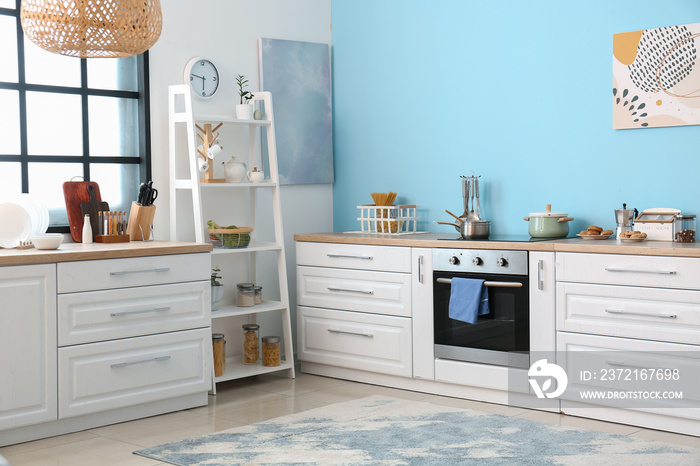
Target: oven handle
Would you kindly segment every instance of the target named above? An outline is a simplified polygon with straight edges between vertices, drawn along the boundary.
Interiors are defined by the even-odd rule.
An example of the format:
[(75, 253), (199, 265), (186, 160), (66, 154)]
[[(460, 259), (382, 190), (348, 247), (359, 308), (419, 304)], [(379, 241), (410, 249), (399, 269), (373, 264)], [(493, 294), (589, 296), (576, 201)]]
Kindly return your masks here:
[[(519, 282), (502, 282), (488, 281), (484, 281), (483, 286), (491, 287), (514, 288), (521, 288), (523, 285)], [(453, 279), (447, 278), (437, 278), (437, 283), (443, 283), (450, 284)]]

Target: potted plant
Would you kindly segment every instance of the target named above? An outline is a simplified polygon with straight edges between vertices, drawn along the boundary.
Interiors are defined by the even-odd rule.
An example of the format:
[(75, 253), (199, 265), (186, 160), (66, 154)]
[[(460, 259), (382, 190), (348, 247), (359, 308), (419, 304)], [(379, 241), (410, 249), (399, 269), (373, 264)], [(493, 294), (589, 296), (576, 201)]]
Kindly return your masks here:
[(220, 274), (219, 276), (220, 270), (219, 266), (212, 269), (211, 280), (211, 306), (213, 311), (218, 310), (216, 307), (216, 303), (221, 300), (223, 294), (224, 286), (219, 280), (223, 278)]
[(239, 89), (240, 102), (236, 106), (236, 115), (238, 119), (252, 119), (254, 111), (254, 105), (250, 102), (254, 96), (249, 90), (244, 90), (247, 86), (248, 81), (244, 75), (237, 75), (236, 79)]

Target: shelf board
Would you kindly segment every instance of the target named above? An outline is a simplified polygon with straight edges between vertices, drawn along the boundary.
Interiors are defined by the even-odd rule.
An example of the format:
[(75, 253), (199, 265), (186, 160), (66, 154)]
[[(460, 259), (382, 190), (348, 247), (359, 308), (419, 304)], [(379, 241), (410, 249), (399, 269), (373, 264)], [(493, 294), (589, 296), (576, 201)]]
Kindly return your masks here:
[(238, 119), (231, 115), (202, 114), (194, 114), (194, 121), (198, 123), (206, 122), (213, 123), (224, 123), (235, 124), (245, 126), (247, 125), (252, 126), (269, 126), (272, 122), (269, 120), (244, 120)]
[(266, 181), (255, 183), (244, 182), (238, 183), (200, 183), (200, 187), (203, 189), (228, 188), (263, 188), (276, 187), (277, 185), (276, 183), (269, 180), (264, 180)]
[(291, 369), (293, 368), (293, 364), (285, 361), (282, 361), (280, 366), (268, 367), (263, 366), (259, 363), (254, 365), (246, 365), (241, 363), (239, 358), (227, 358), (223, 375), (213, 379), (215, 383), (252, 376)]
[(219, 310), (212, 310), (211, 317), (212, 319), (236, 316), (241, 316), (274, 311), (285, 310), (286, 308), (280, 301), (273, 301), (263, 300), (263, 303), (254, 306), (244, 307), (239, 307), (232, 303), (224, 303), (217, 306)]
[(280, 250), (283, 248), (280, 244), (272, 242), (251, 242), (249, 246), (245, 248), (237, 248), (233, 249), (221, 248), (215, 248), (212, 250), (212, 254), (224, 254), (243, 253), (247, 253), (261, 251), (269, 251)]

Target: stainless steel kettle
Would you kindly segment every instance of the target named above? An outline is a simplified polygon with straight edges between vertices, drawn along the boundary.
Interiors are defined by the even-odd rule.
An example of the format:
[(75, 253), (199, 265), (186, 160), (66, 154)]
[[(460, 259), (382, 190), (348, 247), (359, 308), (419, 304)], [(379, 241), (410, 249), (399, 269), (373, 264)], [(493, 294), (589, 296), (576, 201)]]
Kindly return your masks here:
[(632, 209), (626, 209), (626, 203), (623, 203), (623, 209), (615, 209), (615, 215), (617, 226), (616, 233), (618, 238), (622, 232), (631, 231), (633, 227), (633, 223), (638, 214), (638, 210), (636, 208)]

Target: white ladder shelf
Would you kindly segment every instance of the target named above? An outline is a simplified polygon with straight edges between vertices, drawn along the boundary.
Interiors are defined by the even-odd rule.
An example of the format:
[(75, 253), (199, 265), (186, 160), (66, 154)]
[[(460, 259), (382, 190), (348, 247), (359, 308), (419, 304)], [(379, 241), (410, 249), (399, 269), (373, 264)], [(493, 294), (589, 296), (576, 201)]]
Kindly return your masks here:
[[(229, 115), (194, 115), (190, 85), (169, 85), (169, 130), (170, 200), (170, 240), (175, 241), (183, 240), (178, 237), (178, 207), (183, 212), (183, 206), (178, 204), (178, 191), (191, 191), (191, 210), (195, 227), (194, 240), (199, 243), (209, 242), (202, 207), (202, 190), (248, 189), (250, 194), (250, 223), (255, 228), (256, 193), (258, 189), (271, 189), (271, 204), (274, 227), (274, 242), (263, 242), (252, 239), (249, 247), (238, 249), (214, 249), (213, 254), (246, 254), (250, 256), (248, 273), (250, 281), (255, 282), (256, 275), (255, 254), (261, 251), (276, 251), (280, 301), (266, 301), (253, 307), (238, 307), (234, 304), (221, 305), (218, 310), (212, 313), (212, 319), (243, 316), (255, 317), (258, 313), (281, 312), (284, 359), (280, 366), (245, 365), (237, 358), (226, 359), (225, 373), (219, 377), (213, 377), (213, 393), (216, 394), (216, 383), (244, 377), (285, 370), (290, 378), (295, 378), (288, 284), (282, 223), (273, 106), (270, 92), (257, 91), (252, 101), (263, 101), (266, 120), (241, 120)], [(256, 157), (255, 130), (265, 126), (270, 178), (258, 183), (200, 183), (197, 159), (196, 123), (209, 122), (248, 127), (249, 168), (255, 164)], [(189, 160), (189, 177), (177, 178), (177, 128), (184, 124), (187, 135), (187, 153)]]

